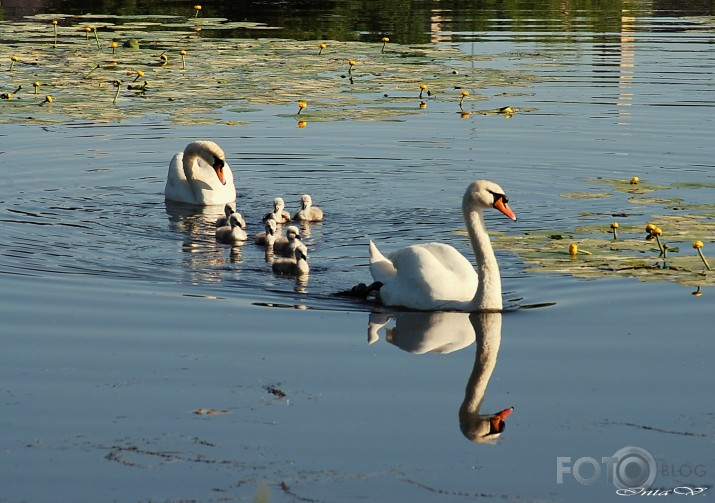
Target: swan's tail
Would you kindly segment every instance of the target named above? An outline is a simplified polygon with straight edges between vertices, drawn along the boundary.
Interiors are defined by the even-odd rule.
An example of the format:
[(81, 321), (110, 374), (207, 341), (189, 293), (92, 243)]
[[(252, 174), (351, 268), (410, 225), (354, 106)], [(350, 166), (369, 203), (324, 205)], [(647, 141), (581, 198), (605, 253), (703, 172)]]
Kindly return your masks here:
[(381, 253), (371, 239), (369, 244), (370, 256), (370, 271), (374, 281), (378, 281), (383, 283), (387, 282), (395, 276), (396, 270), (392, 262)]

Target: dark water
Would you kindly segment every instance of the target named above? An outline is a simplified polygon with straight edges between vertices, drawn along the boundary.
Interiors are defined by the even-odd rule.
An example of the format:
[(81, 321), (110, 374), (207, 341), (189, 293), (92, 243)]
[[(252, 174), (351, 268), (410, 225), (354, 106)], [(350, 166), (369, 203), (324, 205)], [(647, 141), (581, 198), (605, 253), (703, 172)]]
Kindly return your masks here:
[[(547, 11), (448, 8), (450, 18), (438, 36), (482, 57), (478, 65), (531, 72), (540, 78), (529, 88), (490, 88), (491, 103), (532, 109), (530, 113), (460, 120), (450, 104), (435, 102), (426, 114), (395, 122), (311, 123), (301, 130), (275, 105), (242, 114), (248, 126), (176, 126), (158, 121), (115, 124), (71, 123), (40, 127), (21, 124), (0, 126), (0, 324), (3, 351), (0, 360), (1, 501), (174, 501), (308, 501), (608, 501), (620, 499), (602, 461), (630, 445), (645, 449), (655, 458), (656, 488), (711, 487), (715, 474), (712, 358), (715, 311), (710, 288), (693, 297), (690, 286), (609, 279), (587, 280), (531, 272), (509, 251), (498, 252), (508, 311), (499, 317), (397, 313), (377, 338), (369, 329), (386, 320), (367, 305), (331, 296), (336, 291), (368, 279), (366, 242), (372, 237), (388, 250), (419, 240), (440, 240), (464, 248), (458, 202), (465, 185), (475, 178), (491, 178), (507, 189), (518, 223), (488, 215), (489, 229), (510, 233), (612, 220), (614, 200), (565, 199), (560, 194), (588, 190), (594, 177), (625, 178), (635, 175), (658, 184), (713, 183), (713, 27), (705, 6), (681, 12), (666, 12), (616, 3), (599, 14), (555, 5)], [(214, 242), (212, 224), (217, 212), (187, 215), (164, 203), (162, 194), (169, 158), (194, 138), (210, 138), (222, 145), (238, 178), (239, 206), (254, 233), (271, 199), (281, 194), (293, 211), (305, 191), (326, 210), (327, 220), (304, 230), (313, 268), (306, 286), (272, 275), (259, 248), (250, 244), (234, 249)], [(275, 5), (276, 16), (319, 10), (329, 26), (339, 25), (336, 9), (360, 10), (366, 33), (392, 32), (398, 22), (383, 26), (371, 18), (385, 12), (353, 3), (329, 4)], [(515, 406), (502, 436), (493, 442), (472, 442), (463, 432), (485, 426), (480, 416)], [(581, 458), (593, 458), (603, 473), (586, 486), (569, 472)], [(672, 188), (668, 195), (697, 203), (712, 203), (713, 189)], [(280, 18), (262, 19), (268, 5), (249, 4), (257, 12), (239, 15), (278, 26)], [(645, 206), (631, 213), (635, 222), (667, 209)], [(48, 11), (83, 12), (70, 2), (43, 5)], [(419, 14), (415, 37), (437, 37)], [(350, 22), (339, 33), (351, 38), (361, 25)], [(582, 479), (592, 477), (588, 460), (580, 462)], [(229, 4), (203, 3), (202, 15)], [(313, 30), (291, 36), (321, 39)], [(703, 236), (707, 249), (713, 249), (715, 236)], [(413, 3), (411, 9), (428, 11), (429, 4)], [(226, 412), (214, 415), (193, 413), (200, 409)]]

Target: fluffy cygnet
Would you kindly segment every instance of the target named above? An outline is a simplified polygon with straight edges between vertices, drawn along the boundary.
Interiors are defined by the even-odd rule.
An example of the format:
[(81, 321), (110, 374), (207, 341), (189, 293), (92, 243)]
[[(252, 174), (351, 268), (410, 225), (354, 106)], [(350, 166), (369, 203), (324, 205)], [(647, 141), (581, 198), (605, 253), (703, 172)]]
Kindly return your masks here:
[(319, 207), (312, 205), (312, 199), (310, 195), (304, 194), (301, 198), (301, 209), (292, 217), (297, 221), (318, 222), (323, 221), (323, 210)]
[(246, 224), (240, 213), (234, 212), (229, 217), (229, 225), (223, 226), (216, 229), (216, 239), (221, 242), (226, 243), (233, 243), (245, 241), (249, 238), (245, 230)]

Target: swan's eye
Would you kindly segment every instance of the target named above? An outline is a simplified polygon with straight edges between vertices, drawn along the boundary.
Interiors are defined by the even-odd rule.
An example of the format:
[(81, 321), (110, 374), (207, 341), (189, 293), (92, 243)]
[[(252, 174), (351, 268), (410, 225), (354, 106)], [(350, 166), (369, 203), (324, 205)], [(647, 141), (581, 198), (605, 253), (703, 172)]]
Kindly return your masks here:
[(214, 163), (212, 167), (215, 169), (223, 169), (225, 163), (222, 159), (218, 158), (215, 158)]
[(493, 204), (496, 204), (501, 199), (504, 203), (508, 203), (508, 199), (506, 195), (489, 191), (494, 197), (494, 201)]

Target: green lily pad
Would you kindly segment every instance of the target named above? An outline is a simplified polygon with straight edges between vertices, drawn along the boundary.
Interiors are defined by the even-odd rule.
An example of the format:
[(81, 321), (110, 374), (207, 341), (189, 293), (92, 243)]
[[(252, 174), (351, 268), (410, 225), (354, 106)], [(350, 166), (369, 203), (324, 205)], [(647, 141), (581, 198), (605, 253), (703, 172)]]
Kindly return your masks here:
[[(493, 87), (528, 87), (538, 80), (529, 72), (481, 68), (472, 75), (463, 70), (472, 66), (471, 57), (453, 46), (431, 44), (404, 46), (391, 43), (391, 50), (382, 54), (380, 42), (297, 41), (271, 38), (239, 39), (201, 36), (204, 30), (267, 29), (271, 27), (254, 23), (235, 23), (222, 18), (166, 16), (100, 16), (38, 15), (14, 22), (0, 22), (0, 35), (10, 53), (19, 58), (12, 71), (8, 71), (10, 61), (0, 63), (0, 92), (12, 92), (20, 85), (32, 91), (32, 82), (40, 81), (39, 94), (20, 93), (11, 104), (0, 108), (0, 122), (55, 121), (59, 118), (116, 121), (159, 115), (179, 122), (190, 116), (207, 118), (231, 110), (269, 105), (296, 106), (299, 99), (309, 102), (310, 120), (399, 120), (400, 116), (418, 113), (420, 84), (425, 84), (433, 95), (443, 100), (454, 99), (455, 110), (459, 112), (460, 89), (468, 89), (471, 93), (466, 102), (491, 99), (476, 90)], [(125, 87), (133, 82), (139, 70), (149, 85), (141, 95)], [(118, 79), (124, 83), (114, 105), (115, 90), (110, 83)], [(131, 49), (121, 45), (128, 40), (137, 40), (140, 47)], [(59, 19), (57, 44), (55, 48), (53, 19)], [(52, 104), (42, 104), (46, 95), (52, 95)], [(120, 45), (112, 50), (109, 44), (114, 39)], [(319, 47), (322, 42), (328, 45), (321, 51)], [(356, 63), (350, 70), (349, 59)], [(291, 110), (280, 115), (291, 116)]]

